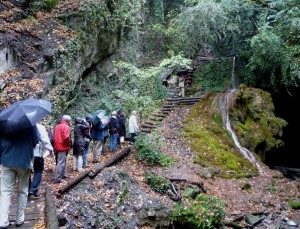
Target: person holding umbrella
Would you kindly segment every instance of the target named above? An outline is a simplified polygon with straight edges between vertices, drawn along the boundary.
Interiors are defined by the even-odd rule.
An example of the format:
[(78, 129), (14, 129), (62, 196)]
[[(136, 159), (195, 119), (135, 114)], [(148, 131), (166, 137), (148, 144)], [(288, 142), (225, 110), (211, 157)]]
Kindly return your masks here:
[(55, 128), (54, 133), (54, 149), (57, 153), (57, 161), (55, 179), (55, 183), (60, 183), (62, 179), (66, 178), (67, 176), (67, 156), (68, 152), (71, 147), (71, 130), (70, 126), (71, 118), (69, 115), (63, 115), (62, 120)]
[(7, 228), (9, 225), (9, 218), (8, 220), (9, 208), (17, 179), (18, 180), (17, 207), (16, 218), (15, 222), (16, 226), (20, 226), (24, 224), (25, 216), (25, 211), (28, 197), (29, 179), (30, 173), (32, 168), (31, 163), (33, 159), (33, 150), (35, 146), (39, 141), (39, 137), (36, 123), (51, 112), (51, 103), (48, 101), (40, 99), (27, 99), (22, 101), (16, 102), (9, 107), (1, 111), (0, 116), (0, 136), (0, 153), (1, 175), (0, 216), (0, 228)]

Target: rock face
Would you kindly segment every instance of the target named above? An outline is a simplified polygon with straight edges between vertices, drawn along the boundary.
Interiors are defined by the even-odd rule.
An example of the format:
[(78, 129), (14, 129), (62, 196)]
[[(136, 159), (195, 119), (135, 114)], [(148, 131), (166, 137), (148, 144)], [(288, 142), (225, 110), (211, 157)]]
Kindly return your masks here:
[[(0, 56), (1, 60), (0, 73), (2, 93), (1, 103), (2, 107), (7, 107), (13, 102), (24, 97), (38, 96), (47, 97), (54, 101), (57, 94), (60, 101), (66, 103), (74, 97), (73, 91), (76, 86), (87, 73), (97, 65), (105, 66), (103, 63), (109, 59), (112, 60), (114, 55), (119, 47), (121, 29), (120, 22), (114, 19), (115, 15), (118, 10), (109, 6), (109, 2), (103, 2), (95, 4), (82, 1), (62, 1), (50, 12), (38, 12), (33, 15), (30, 13), (32, 9), (30, 4), (25, 4), (27, 1), (19, 1), (20, 5), (13, 2), (6, 1), (0, 3)], [(88, 13), (94, 10), (98, 12), (92, 16)], [(26, 88), (26, 94), (23, 94), (24, 88)], [(67, 107), (59, 106), (62, 110)], [(15, 96), (10, 96), (13, 92)], [(21, 77), (16, 78), (16, 75)]]
[(234, 94), (229, 110), (229, 114), (231, 125), (238, 137), (241, 144), (252, 152), (258, 154), (262, 161), (264, 161), (266, 152), (271, 150), (274, 147), (278, 148), (285, 143), (281, 140), (283, 128), (287, 125), (287, 122), (281, 118), (274, 115), (274, 105), (270, 93), (256, 88), (248, 88), (242, 85)]

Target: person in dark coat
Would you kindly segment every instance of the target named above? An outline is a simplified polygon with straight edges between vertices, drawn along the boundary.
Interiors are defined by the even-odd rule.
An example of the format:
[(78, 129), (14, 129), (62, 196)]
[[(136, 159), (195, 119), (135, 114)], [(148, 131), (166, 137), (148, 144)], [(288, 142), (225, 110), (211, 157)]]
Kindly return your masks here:
[(105, 152), (105, 145), (107, 140), (109, 136), (109, 125), (106, 125), (103, 129), (103, 137), (102, 150), (102, 154), (106, 153)]
[(125, 114), (123, 111), (118, 118), (119, 128), (118, 136), (120, 144), (121, 149), (122, 148), (124, 144), (124, 140), (126, 135), (126, 123)]
[(110, 143), (110, 152), (116, 152), (117, 150), (117, 141), (119, 129), (119, 123), (117, 117), (116, 118), (117, 112), (113, 110), (109, 125)]
[(74, 134), (73, 153), (73, 170), (76, 171), (82, 171), (83, 160), (82, 157), (86, 149), (85, 144), (85, 138), (87, 135), (87, 131), (89, 128), (90, 127), (86, 125), (84, 120), (80, 118), (76, 118), (75, 121)]
[(1, 175), (0, 213), (0, 228), (7, 228), (9, 225), (9, 209), (16, 182), (18, 179), (17, 202), (16, 222), (16, 226), (20, 226), (24, 223), (25, 211), (28, 197), (29, 179), (32, 167), (32, 163), (34, 155), (34, 148), (40, 139), (36, 126), (34, 126), (5, 136), (1, 136), (0, 141), (0, 153)]
[(92, 136), (91, 130), (92, 126), (92, 122), (93, 116), (91, 115), (87, 115), (86, 118), (85, 123), (88, 127), (87, 131), (86, 129), (85, 146), (85, 151), (83, 155), (83, 168), (87, 168), (91, 166), (87, 163), (87, 159), (90, 148)]

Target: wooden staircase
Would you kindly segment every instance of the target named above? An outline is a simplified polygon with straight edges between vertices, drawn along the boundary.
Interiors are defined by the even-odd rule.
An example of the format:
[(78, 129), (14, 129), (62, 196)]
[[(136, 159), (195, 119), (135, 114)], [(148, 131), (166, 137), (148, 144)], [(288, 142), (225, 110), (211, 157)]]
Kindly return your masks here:
[(146, 121), (141, 124), (141, 132), (146, 133), (151, 133), (152, 129), (156, 128), (157, 124), (163, 120), (166, 117), (173, 111), (175, 107), (180, 106), (186, 106), (193, 105), (200, 101), (203, 97), (204, 96), (196, 96), (198, 97), (194, 97), (174, 98), (167, 98), (164, 102), (162, 107), (159, 112), (155, 112), (150, 116), (150, 120)]
[[(178, 86), (169, 87), (167, 88), (169, 97), (165, 100), (161, 109), (151, 114), (150, 118), (146, 121), (141, 124), (141, 132), (146, 133), (151, 133), (154, 128), (156, 128), (157, 124), (160, 122), (174, 110), (174, 108), (178, 106), (193, 105), (200, 101), (203, 97), (204, 96), (190, 97), (179, 97), (180, 91), (181, 93), (181, 88), (177, 85)], [(185, 76), (184, 77), (184, 82), (185, 88), (187, 88), (192, 87), (193, 81), (193, 74), (194, 76), (193, 70), (182, 70), (187, 72)]]

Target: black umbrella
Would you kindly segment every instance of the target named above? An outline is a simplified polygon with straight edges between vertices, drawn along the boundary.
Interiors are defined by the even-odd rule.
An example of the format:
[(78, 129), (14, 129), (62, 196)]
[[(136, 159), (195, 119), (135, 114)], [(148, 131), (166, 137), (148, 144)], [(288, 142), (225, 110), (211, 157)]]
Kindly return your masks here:
[(48, 100), (30, 98), (24, 100), (13, 103), (11, 106), (1, 111), (0, 116), (0, 131), (5, 134), (15, 132), (27, 128), (31, 127), (38, 123), (44, 117), (51, 113), (51, 104)]

